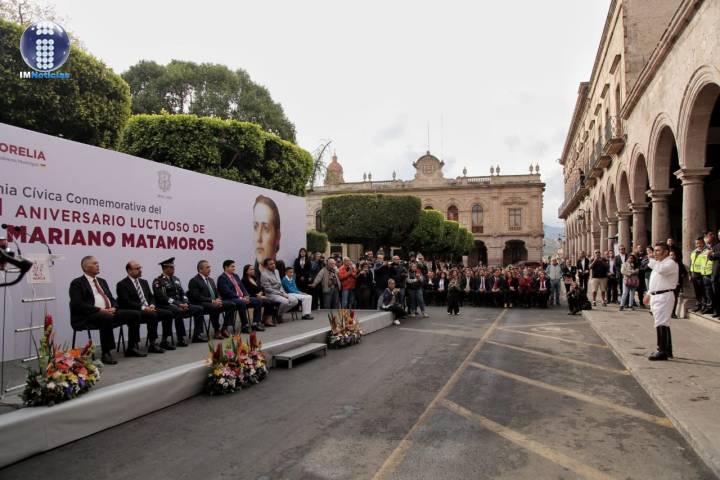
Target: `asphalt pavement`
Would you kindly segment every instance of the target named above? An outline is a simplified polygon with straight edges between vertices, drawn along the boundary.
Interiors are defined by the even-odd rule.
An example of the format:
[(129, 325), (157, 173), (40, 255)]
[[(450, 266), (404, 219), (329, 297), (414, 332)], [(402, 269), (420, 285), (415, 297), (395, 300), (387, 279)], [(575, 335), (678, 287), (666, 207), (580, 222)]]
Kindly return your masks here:
[(409, 319), (399, 327), (387, 328), (364, 338), (362, 344), (297, 364), (292, 370), (274, 369), (265, 383), (225, 397), (197, 396), (173, 406), (0, 470), (2, 480), (40, 478), (50, 472), (57, 478), (248, 479), (437, 479), (530, 478), (707, 479), (716, 478), (584, 318), (567, 316), (565, 308), (544, 310), (463, 308), (460, 316), (447, 316), (443, 308), (432, 308), (430, 319)]

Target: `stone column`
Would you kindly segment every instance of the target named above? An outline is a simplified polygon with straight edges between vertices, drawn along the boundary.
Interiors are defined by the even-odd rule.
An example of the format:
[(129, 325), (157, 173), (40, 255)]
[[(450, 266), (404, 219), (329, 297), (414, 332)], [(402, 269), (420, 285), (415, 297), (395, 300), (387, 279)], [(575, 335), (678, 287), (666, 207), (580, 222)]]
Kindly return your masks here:
[(591, 232), (590, 239), (591, 243), (590, 244), (591, 246), (590, 250), (594, 251), (595, 249), (599, 249), (600, 247), (600, 238), (601, 234), (600, 230), (595, 230)]
[(608, 225), (609, 225), (608, 221), (601, 221), (600, 224), (599, 243), (599, 247), (602, 251), (607, 249), (609, 232)]
[(606, 243), (603, 248), (607, 250), (613, 250), (613, 245), (617, 239), (611, 237), (616, 237), (618, 232), (617, 231), (617, 225), (618, 223), (617, 218), (608, 218), (608, 238)]
[(666, 240), (670, 237), (671, 231), (671, 224), (669, 208), (669, 198), (672, 193), (672, 189), (652, 189), (645, 193), (651, 198), (652, 206), (652, 222), (651, 229), (652, 243)]
[(677, 178), (681, 180), (683, 188), (682, 223), (682, 238), (681, 249), (683, 260), (686, 264), (690, 258), (690, 253), (694, 248), (694, 239), (703, 234), (707, 228), (706, 209), (704, 187), (704, 179), (710, 172), (712, 168), (696, 168), (694, 169), (681, 169), (674, 173)]
[(618, 244), (626, 247), (627, 251), (629, 251), (630, 243), (630, 220), (631, 212), (622, 212), (618, 211)]
[[(642, 203), (634, 203), (630, 204), (633, 217), (633, 223), (632, 240), (633, 250), (637, 249), (637, 245), (642, 245), (644, 249), (648, 245), (646, 221), (647, 211), (649, 204), (644, 202)], [(626, 245), (629, 253), (629, 245)]]

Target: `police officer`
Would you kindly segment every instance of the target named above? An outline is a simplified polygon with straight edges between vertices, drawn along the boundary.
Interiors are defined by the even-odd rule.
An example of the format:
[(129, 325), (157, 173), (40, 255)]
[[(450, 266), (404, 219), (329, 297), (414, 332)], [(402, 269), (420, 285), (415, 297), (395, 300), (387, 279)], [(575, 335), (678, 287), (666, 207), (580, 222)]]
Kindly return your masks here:
[(185, 328), (183, 318), (193, 317), (195, 326), (195, 333), (192, 339), (193, 342), (207, 342), (207, 338), (204, 334), (203, 319), (204, 315), (202, 307), (190, 304), (179, 279), (174, 276), (174, 256), (159, 263), (162, 268), (163, 273), (154, 280), (153, 285), (153, 292), (159, 307), (171, 311), (175, 319), (176, 335), (178, 339), (177, 345), (181, 347), (187, 346)]

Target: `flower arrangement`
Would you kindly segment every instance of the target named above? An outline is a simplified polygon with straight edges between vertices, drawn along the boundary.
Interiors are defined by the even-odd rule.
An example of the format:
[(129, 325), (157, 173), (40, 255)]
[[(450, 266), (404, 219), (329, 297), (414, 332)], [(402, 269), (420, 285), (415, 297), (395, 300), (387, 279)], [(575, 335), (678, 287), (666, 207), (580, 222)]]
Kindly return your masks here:
[(207, 377), (206, 392), (211, 395), (220, 395), (234, 392), (260, 382), (265, 379), (268, 373), (265, 356), (261, 349), (262, 343), (257, 339), (256, 332), (251, 332), (248, 343), (243, 342), (242, 336), (238, 335), (225, 339), (213, 348), (213, 344), (209, 342), (209, 350), (208, 361), (209, 371)]
[(356, 314), (355, 310), (347, 309), (340, 309), (337, 317), (334, 313), (328, 313), (328, 318), (330, 325), (330, 330), (327, 337), (328, 347), (337, 348), (353, 345), (359, 343), (363, 334), (359, 324), (356, 318)]
[(22, 394), (22, 398), (26, 406), (51, 406), (74, 398), (88, 391), (98, 380), (100, 376), (100, 364), (93, 361), (94, 347), (90, 339), (82, 349), (78, 348), (69, 349), (65, 345), (58, 347), (54, 342), (53, 320), (51, 315), (46, 314), (43, 333), (39, 346), (36, 345), (38, 361), (36, 368), (29, 367), (25, 388)]

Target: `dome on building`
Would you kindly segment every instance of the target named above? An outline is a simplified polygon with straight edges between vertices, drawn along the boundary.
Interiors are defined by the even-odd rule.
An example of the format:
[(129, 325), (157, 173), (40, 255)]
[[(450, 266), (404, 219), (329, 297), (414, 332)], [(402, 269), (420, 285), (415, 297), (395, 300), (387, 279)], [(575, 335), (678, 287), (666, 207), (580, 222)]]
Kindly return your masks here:
[(331, 163), (327, 166), (324, 184), (327, 185), (332, 185), (344, 183), (343, 172), (343, 167), (338, 163), (335, 151), (333, 154)]

